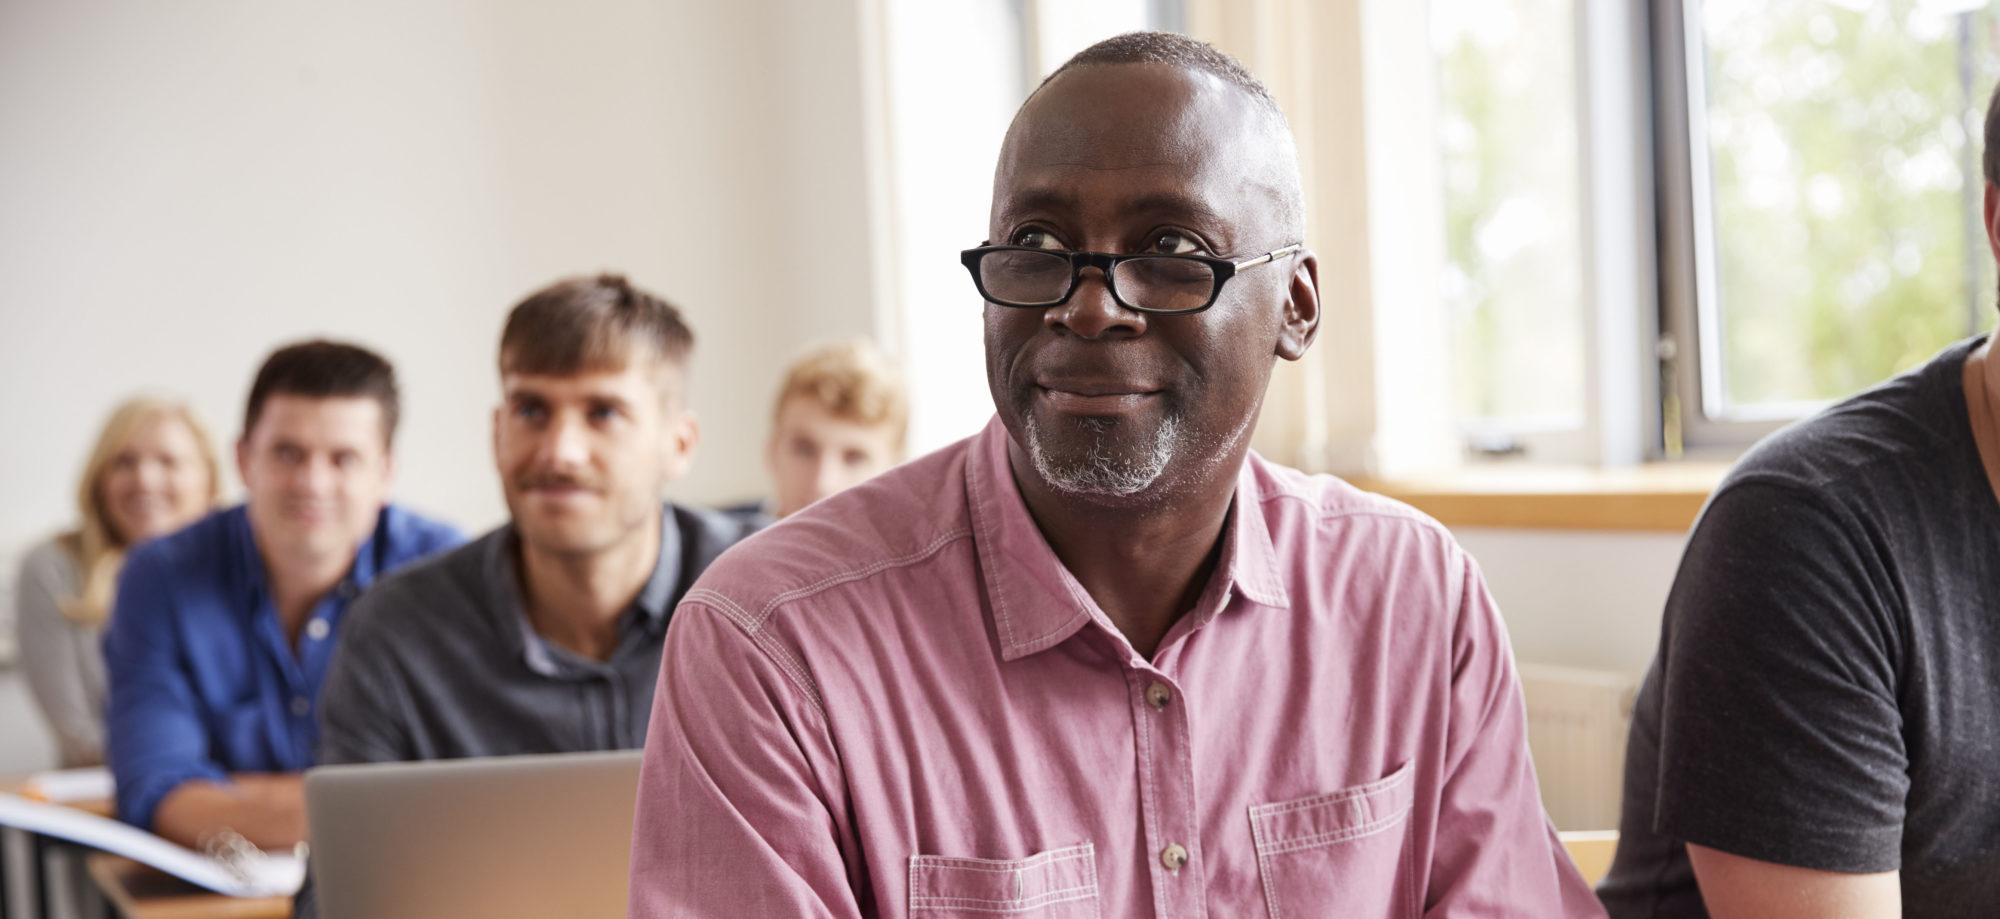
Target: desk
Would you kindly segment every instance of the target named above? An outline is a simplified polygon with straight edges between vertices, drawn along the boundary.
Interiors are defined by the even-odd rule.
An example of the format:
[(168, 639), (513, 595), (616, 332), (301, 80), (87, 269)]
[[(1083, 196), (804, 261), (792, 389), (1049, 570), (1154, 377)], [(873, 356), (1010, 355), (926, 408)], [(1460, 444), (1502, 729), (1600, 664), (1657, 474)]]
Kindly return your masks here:
[(128, 919), (287, 919), (291, 914), (291, 897), (239, 898), (214, 893), (132, 860), (106, 853), (94, 853), (87, 858), (88, 873), (97, 888), (120, 915)]

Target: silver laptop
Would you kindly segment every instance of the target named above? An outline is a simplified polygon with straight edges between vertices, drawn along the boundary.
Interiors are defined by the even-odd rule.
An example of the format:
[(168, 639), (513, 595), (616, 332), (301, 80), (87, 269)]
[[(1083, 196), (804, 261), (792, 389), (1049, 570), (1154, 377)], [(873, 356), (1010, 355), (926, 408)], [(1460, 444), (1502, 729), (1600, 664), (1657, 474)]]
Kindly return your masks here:
[(305, 779), (315, 896), (322, 919), (433, 919), (445, 916), (478, 916), (484, 919), (625, 917), (627, 905), (627, 874), (641, 752), (612, 752), (321, 767), (308, 772)]

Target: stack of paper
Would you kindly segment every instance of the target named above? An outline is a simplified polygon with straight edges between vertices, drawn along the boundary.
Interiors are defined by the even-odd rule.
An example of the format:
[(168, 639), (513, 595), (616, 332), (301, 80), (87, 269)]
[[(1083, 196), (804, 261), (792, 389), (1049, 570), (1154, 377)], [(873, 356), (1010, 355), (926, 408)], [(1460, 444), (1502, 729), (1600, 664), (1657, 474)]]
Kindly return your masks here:
[(0, 793), (0, 825), (69, 841), (139, 861), (212, 891), (239, 897), (289, 896), (297, 893), (304, 876), (304, 861), (292, 855), (277, 856), (254, 853), (248, 856), (217, 858), (188, 849), (123, 823), (61, 805), (44, 803), (12, 794)]

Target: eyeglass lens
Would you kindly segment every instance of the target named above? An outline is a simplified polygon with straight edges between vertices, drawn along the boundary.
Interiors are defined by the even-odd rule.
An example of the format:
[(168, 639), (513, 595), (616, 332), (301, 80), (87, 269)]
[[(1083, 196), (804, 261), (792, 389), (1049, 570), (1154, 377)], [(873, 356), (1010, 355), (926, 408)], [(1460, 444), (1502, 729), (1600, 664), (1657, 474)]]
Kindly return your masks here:
[[(1120, 298), (1130, 305), (1150, 310), (1170, 311), (1198, 309), (1207, 303), (1214, 291), (1214, 271), (1208, 264), (1191, 259), (1142, 257), (1123, 260), (1115, 267), (1113, 282)], [(1074, 275), (1068, 256), (1062, 253), (1013, 250), (1001, 250), (986, 254), (980, 262), (980, 279), (989, 296), (999, 302), (1020, 305), (1052, 304), (1062, 300), (1069, 292)]]

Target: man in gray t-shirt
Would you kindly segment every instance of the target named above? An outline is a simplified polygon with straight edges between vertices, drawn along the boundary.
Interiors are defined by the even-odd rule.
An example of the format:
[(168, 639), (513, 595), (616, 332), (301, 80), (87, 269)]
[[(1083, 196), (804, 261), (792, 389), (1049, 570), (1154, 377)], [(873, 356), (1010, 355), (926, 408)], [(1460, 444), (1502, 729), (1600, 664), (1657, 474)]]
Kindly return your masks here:
[(1628, 747), (1621, 837), (1614, 867), (1598, 891), (1615, 919), (1751, 915), (1763, 918), (1893, 915), (1898, 903), (1905, 917), (1991, 915), (2000, 901), (2000, 608), (2000, 495), (1987, 474), (2000, 460), (1979, 442), (1997, 423), (1983, 390), (1984, 348), (1974, 339), (1950, 347), (1928, 364), (1779, 433), (1750, 452), (1712, 498), (1693, 533), (1667, 606), (1659, 655), (1640, 693)]
[[(1674, 919), (1715, 915), (1783, 919), (1901, 916), (1950, 917), (2000, 914), (2000, 549), (2000, 359), (1984, 336), (1948, 347), (1929, 363), (1775, 434), (1749, 452), (1712, 497), (1692, 533), (1665, 610), (1659, 653), (1641, 688), (1628, 741), (1621, 833), (1614, 864), (1598, 890), (1613, 919)], [(1984, 223), (1991, 253), (2000, 258), (2000, 88), (1988, 103), (1984, 132)]]
[[(563, 280), (530, 296), (510, 312), (499, 348), (503, 403), (494, 413), (494, 453), (512, 522), (457, 550), (379, 582), (354, 604), (322, 695), (320, 762), (330, 764), (639, 748), (644, 743), (665, 633), (673, 607), (711, 561), (754, 527), (724, 515), (663, 504), (664, 487), (689, 466), (698, 430), (683, 398), (692, 334), (673, 307), (613, 275)], [(310, 888), (298, 898), (298, 915), (315, 913)]]

